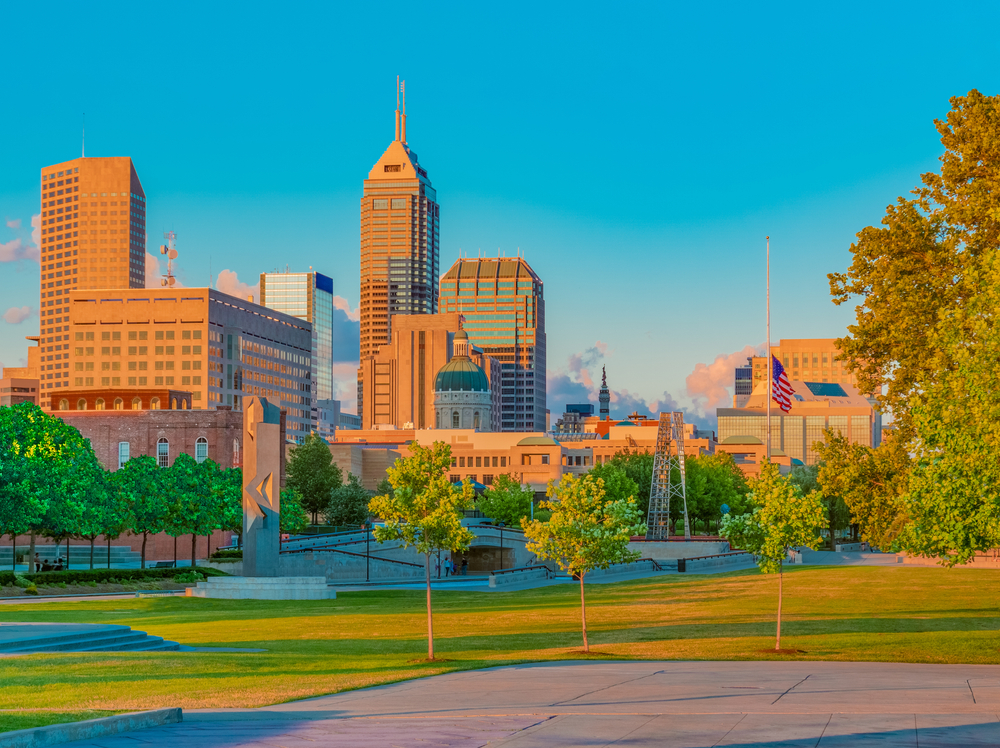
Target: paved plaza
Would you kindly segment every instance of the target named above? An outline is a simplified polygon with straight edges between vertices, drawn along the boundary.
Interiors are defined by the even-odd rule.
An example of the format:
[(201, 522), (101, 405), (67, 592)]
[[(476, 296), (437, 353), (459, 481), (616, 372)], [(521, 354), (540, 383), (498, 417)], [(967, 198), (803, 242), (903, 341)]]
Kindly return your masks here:
[(412, 748), (494, 746), (537, 748), (553, 746), (624, 746), (706, 748), (711, 746), (796, 747), (878, 746), (926, 748), (1000, 745), (1000, 666), (811, 662), (570, 662), (506, 667), (457, 673), (250, 710), (186, 710), (181, 723), (94, 741), (71, 743), (75, 747), (221, 748), (335, 746)]

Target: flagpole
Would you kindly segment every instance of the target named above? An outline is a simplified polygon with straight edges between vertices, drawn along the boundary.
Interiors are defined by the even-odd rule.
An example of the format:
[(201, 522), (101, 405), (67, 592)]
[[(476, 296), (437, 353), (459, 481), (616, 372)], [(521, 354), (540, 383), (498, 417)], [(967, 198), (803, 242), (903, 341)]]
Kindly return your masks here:
[(766, 333), (767, 379), (767, 407), (766, 430), (766, 456), (769, 462), (771, 458), (771, 407), (773, 376), (770, 331), (770, 269), (769, 236), (766, 236)]

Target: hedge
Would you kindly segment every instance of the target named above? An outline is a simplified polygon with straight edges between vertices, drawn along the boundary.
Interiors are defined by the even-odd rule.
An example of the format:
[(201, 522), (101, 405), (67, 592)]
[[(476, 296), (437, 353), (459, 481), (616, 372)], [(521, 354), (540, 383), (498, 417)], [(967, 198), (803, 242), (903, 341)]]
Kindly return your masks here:
[[(132, 569), (89, 569), (26, 573), (20, 573), (16, 575), (43, 586), (58, 583), (72, 584), (82, 582), (105, 583), (112, 579), (118, 582), (128, 581), (137, 582), (170, 579), (176, 576), (196, 571), (205, 576), (227, 576), (225, 572), (206, 567), (185, 567), (172, 568)], [(0, 572), (0, 587), (15, 584), (15, 572)]]
[(243, 553), (242, 549), (235, 550), (227, 549), (222, 550), (218, 550), (212, 553), (210, 560), (216, 561), (224, 559), (241, 560), (243, 557)]

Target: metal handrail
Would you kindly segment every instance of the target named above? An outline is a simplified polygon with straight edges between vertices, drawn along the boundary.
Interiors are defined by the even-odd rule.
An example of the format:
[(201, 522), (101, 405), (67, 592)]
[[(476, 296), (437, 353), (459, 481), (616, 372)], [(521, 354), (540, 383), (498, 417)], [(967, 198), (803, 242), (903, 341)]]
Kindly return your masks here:
[(307, 548), (302, 549), (283, 551), (280, 553), (287, 554), (291, 554), (313, 552), (323, 552), (340, 553), (364, 559), (369, 558), (375, 560), (418, 568), (424, 568), (424, 565), (380, 557), (361, 554), (335, 549), (326, 548), (322, 549)]
[(490, 572), (491, 575), (498, 575), (531, 570), (536, 569), (544, 569), (549, 573), (555, 573), (555, 571), (548, 566), (543, 564), (539, 564), (535, 565), (523, 567), (518, 567), (510, 569), (496, 570)]

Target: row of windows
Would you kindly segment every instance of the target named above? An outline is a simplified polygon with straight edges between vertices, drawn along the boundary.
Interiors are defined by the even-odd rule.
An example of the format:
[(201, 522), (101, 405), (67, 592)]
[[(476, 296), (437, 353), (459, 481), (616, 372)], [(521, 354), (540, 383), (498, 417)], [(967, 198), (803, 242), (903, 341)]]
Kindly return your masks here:
[[(140, 397), (133, 397), (130, 403), (132, 410), (142, 410), (142, 403)], [(113, 410), (124, 410), (124, 400), (121, 398), (115, 398), (112, 403)], [(159, 397), (153, 397), (150, 401), (149, 410), (159, 410), (161, 405)], [(95, 402), (95, 410), (101, 411), (106, 410), (106, 401), (102, 398), (98, 398)], [(63, 411), (70, 410), (70, 405), (68, 399), (63, 399), (59, 400), (58, 409)], [(81, 398), (77, 401), (76, 410), (88, 410), (88, 404), (86, 399)]]
[[(157, 443), (157, 463), (159, 467), (169, 467), (169, 441), (161, 436)], [(195, 459), (197, 463), (203, 463), (208, 457), (208, 442), (204, 437), (199, 437), (195, 444)], [(129, 442), (119, 442), (119, 469), (129, 460)], [(239, 464), (239, 441), (234, 439), (233, 450), (234, 466)]]
[[(122, 341), (122, 331), (101, 331), (101, 341)], [(200, 340), (202, 336), (202, 330), (181, 330), (181, 340)], [(148, 340), (148, 331), (140, 330), (128, 331), (127, 340), (136, 341)], [(154, 340), (175, 340), (175, 330), (155, 330)], [(95, 331), (75, 332), (75, 341), (95, 341)], [(200, 353), (200, 346), (196, 347)]]
[[(507, 467), (507, 456), (468, 456), (460, 456), (452, 458), (452, 467), (489, 467), (492, 459), (492, 467)], [(475, 465), (472, 464), (475, 460)]]

